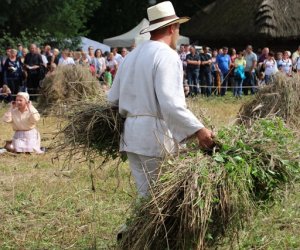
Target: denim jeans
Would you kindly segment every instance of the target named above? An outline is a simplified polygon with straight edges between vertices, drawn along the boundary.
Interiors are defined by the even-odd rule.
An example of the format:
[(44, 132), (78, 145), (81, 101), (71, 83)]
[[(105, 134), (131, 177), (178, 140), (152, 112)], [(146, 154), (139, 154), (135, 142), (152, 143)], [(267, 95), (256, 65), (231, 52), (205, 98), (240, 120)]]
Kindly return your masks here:
[(199, 69), (188, 69), (187, 72), (188, 84), (190, 88), (190, 94), (198, 94), (199, 92)]
[(229, 75), (227, 74), (230, 72), (226, 71), (228, 72), (222, 72), (221, 75), (221, 96), (224, 96), (226, 94), (228, 82)]
[(254, 94), (256, 90), (255, 87), (255, 72), (245, 72), (245, 75), (246, 77), (243, 82), (243, 86), (251, 86), (249, 87), (243, 88), (243, 91), (244, 95), (248, 95), (248, 91), (249, 89), (251, 90), (251, 94)]
[(273, 75), (265, 75), (265, 82), (267, 85), (272, 83), (274, 79), (273, 80)]
[(233, 94), (235, 97), (239, 97), (242, 96), (242, 91), (243, 79), (239, 78), (241, 79), (235, 78), (234, 81), (235, 84), (233, 90)]

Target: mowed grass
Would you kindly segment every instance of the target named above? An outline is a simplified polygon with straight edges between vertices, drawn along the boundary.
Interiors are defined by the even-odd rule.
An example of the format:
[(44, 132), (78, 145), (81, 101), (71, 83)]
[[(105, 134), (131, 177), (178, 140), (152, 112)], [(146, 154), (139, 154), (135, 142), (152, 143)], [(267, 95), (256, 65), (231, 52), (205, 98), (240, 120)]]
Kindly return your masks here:
[[(117, 162), (111, 162), (110, 166), (106, 166), (102, 169), (97, 169), (97, 165), (89, 165), (85, 163), (71, 162), (66, 165), (62, 159), (55, 159), (56, 154), (50, 151), (44, 155), (24, 155), (4, 154), (0, 155), (0, 249), (111, 249), (115, 243), (115, 236), (119, 226), (123, 223), (133, 200), (135, 192), (126, 163), (116, 169)], [(51, 146), (53, 133), (59, 129), (59, 122), (57, 118), (51, 117), (43, 117), (38, 126), (40, 132), (43, 139), (42, 144), (47, 147)], [(10, 139), (13, 134), (11, 126), (1, 123), (0, 138), (0, 145), (4, 145), (6, 140)], [(92, 190), (91, 173), (95, 182), (95, 191)], [(2, 108), (0, 112), (1, 118), (6, 108)]]
[[(134, 184), (131, 178), (127, 163), (123, 163), (117, 168), (117, 162), (112, 162), (101, 168), (97, 164), (87, 163), (76, 161), (65, 163), (63, 159), (57, 159), (55, 153), (50, 150), (44, 155), (24, 155), (4, 154), (0, 155), (0, 249), (114, 249), (116, 245), (116, 233), (129, 215), (136, 196)], [(224, 243), (221, 249), (300, 249), (300, 189), (297, 183), (294, 189), (287, 188), (283, 201), (276, 201), (275, 205), (267, 211), (260, 211), (241, 234), (238, 244), (231, 245)], [(198, 98), (188, 101), (188, 106), (195, 112), (204, 113), (206, 118), (210, 117), (207, 122), (215, 128), (232, 124), (240, 107), (249, 97), (240, 100), (230, 97), (223, 98), (217, 97), (210, 98)], [(59, 120), (54, 117), (43, 117), (38, 126), (42, 139), (43, 146), (50, 147), (53, 140), (54, 133), (59, 129)], [(4, 145), (5, 141), (11, 138), (13, 133), (10, 125), (1, 123), (0, 136), (0, 146)], [(0, 113), (1, 118), (7, 107), (2, 106)], [(95, 190), (92, 190), (92, 178), (94, 182)]]

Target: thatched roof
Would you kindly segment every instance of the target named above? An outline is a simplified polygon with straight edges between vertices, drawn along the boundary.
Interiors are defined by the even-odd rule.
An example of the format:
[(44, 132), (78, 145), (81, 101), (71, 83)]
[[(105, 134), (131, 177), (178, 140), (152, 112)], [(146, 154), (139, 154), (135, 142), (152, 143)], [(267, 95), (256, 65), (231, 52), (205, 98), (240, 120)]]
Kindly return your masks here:
[(190, 22), (185, 25), (182, 33), (190, 37), (191, 39), (203, 42), (225, 41), (242, 43), (255, 42), (260, 43), (267, 40), (272, 41), (292, 41), (300, 38), (300, 1), (290, 0), (218, 0), (196, 13), (192, 18)]

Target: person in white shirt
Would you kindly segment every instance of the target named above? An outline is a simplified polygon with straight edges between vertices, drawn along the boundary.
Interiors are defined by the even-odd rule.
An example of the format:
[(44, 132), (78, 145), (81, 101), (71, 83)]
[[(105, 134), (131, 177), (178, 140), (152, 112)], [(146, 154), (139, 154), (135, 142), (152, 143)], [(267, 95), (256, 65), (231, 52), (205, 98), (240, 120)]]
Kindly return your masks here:
[(62, 52), (62, 55), (58, 62), (59, 67), (60, 66), (71, 65), (75, 65), (75, 63), (73, 58), (69, 56), (70, 53), (68, 49), (64, 49)]
[(300, 46), (299, 44), (298, 48), (292, 55), (293, 69), (298, 73), (300, 73)]
[(271, 50), (268, 55), (264, 62), (263, 63), (265, 70), (265, 83), (268, 84), (272, 82), (274, 74), (278, 71), (277, 64), (277, 63), (274, 57), (274, 54)]
[(43, 63), (43, 65), (46, 69), (47, 68), (48, 60), (46, 56), (42, 53), (41, 54), (41, 49), (39, 48), (37, 48), (37, 53), (41, 55)]
[(292, 58), (293, 64), (297, 64), (296, 63), (298, 60), (300, 56), (300, 45), (299, 45), (297, 50), (294, 52), (293, 51)]
[(128, 51), (124, 46), (121, 51), (121, 58), (119, 60), (118, 62), (117, 60), (118, 64), (119, 65), (123, 62), (125, 58), (128, 53)]
[(118, 53), (118, 48), (113, 48), (112, 51), (115, 61), (116, 60), (118, 64), (119, 66), (120, 64), (121, 63), (123, 59), (122, 55)]
[(292, 68), (293, 64), (291, 58), (290, 59), (288, 51), (285, 51), (283, 54), (283, 58), (279, 60), (277, 64), (278, 64), (278, 68), (288, 76), (291, 76), (292, 72)]
[(177, 152), (179, 143), (194, 135), (198, 138), (199, 146), (205, 149), (210, 149), (214, 146), (213, 133), (209, 130), (187, 109), (182, 85), (183, 79), (182, 63), (175, 50), (179, 34), (179, 25), (190, 19), (186, 17), (177, 17), (171, 2), (166, 1), (148, 8), (149, 26), (141, 31), (141, 33), (151, 32), (151, 39), (141, 44), (126, 56), (118, 70), (111, 89), (108, 93), (108, 100), (119, 107), (120, 113), (125, 119), (123, 138), (121, 142), (120, 151), (125, 151), (128, 157), (131, 170), (135, 180), (139, 196), (148, 197), (150, 185), (157, 177), (161, 161), (166, 154)]
[(108, 54), (107, 59), (105, 63), (106, 63), (106, 67), (109, 67), (110, 69), (110, 71), (113, 77), (114, 77), (118, 69), (119, 64), (118, 63), (116, 59), (115, 60), (114, 55), (112, 52)]
[(96, 49), (95, 54), (95, 58), (97, 61), (96, 73), (98, 78), (100, 78), (100, 77), (104, 72), (106, 68), (106, 61), (104, 57), (103, 56), (102, 50), (100, 49)]

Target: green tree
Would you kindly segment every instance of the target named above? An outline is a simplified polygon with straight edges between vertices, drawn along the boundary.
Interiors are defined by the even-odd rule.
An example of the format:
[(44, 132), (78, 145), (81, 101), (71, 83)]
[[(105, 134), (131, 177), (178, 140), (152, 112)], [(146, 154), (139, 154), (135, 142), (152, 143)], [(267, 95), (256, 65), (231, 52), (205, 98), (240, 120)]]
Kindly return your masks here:
[(2, 34), (10, 35), (14, 40), (18, 40), (22, 36), (22, 32), (34, 34), (38, 34), (40, 32), (44, 34), (48, 34), (48, 40), (56, 41), (60, 41), (65, 39), (87, 34), (88, 30), (86, 24), (88, 19), (92, 16), (94, 11), (100, 4), (100, 0), (22, 0), (1, 0), (0, 17), (0, 30)]

